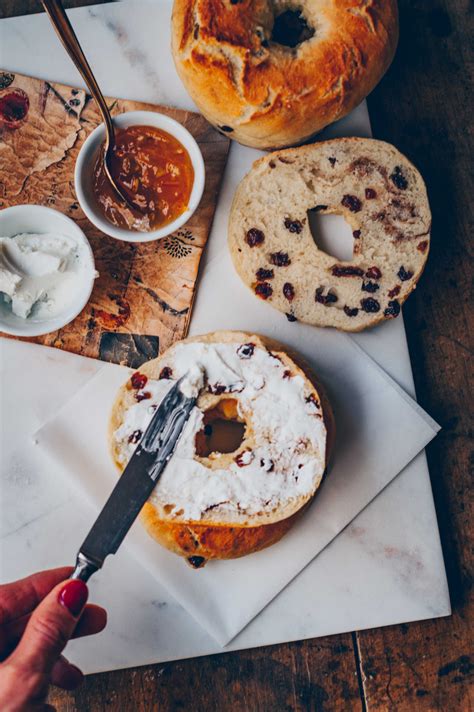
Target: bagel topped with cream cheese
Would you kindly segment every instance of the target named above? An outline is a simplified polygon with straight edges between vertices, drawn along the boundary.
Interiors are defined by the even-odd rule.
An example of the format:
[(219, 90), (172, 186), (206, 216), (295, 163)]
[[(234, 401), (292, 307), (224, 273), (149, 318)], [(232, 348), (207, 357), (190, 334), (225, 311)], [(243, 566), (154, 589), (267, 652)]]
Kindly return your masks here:
[(392, 61), (398, 39), (398, 14), (396, 0), (213, 0), (175, 0), (172, 19), (172, 49), (177, 71), (190, 95), (204, 116), (223, 133), (241, 143), (258, 148), (272, 149), (301, 143), (331, 123), (345, 116), (361, 102), (379, 81)]
[(110, 440), (113, 459), (119, 469), (123, 470), (140, 440), (158, 405), (176, 380), (196, 366), (203, 370), (204, 380), (198, 399), (172, 457), (142, 512), (142, 520), (150, 534), (163, 545), (188, 559), (197, 568), (211, 558), (235, 558), (263, 548), (280, 539), (317, 491), (326, 468), (328, 451), (333, 435), (331, 411), (324, 396), (307, 373), (277, 344), (259, 336), (237, 332), (218, 332), (177, 342), (158, 358), (143, 365), (120, 390), (113, 408), (110, 425)]

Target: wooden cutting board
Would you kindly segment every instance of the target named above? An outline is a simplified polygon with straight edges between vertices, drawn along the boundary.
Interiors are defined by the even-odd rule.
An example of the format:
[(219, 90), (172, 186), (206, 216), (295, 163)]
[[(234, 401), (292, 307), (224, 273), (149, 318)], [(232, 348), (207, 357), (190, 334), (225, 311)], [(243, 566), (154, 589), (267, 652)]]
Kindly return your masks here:
[(159, 111), (179, 121), (192, 133), (201, 148), (206, 168), (206, 185), (200, 206), (185, 226), (168, 237), (152, 243), (126, 243), (104, 235), (88, 221), (78, 204), (74, 189), (74, 168), (77, 155), (85, 139), (101, 121), (94, 102), (84, 91), (70, 87), (0, 70), (0, 97), (15, 88), (21, 89), (28, 96), (29, 108), (25, 121), (16, 130), (0, 129), (0, 208), (26, 203), (49, 206), (74, 219), (85, 233), (91, 243), (99, 276), (88, 304), (75, 320), (58, 332), (27, 340), (91, 357), (136, 367), (152, 358), (186, 335), (191, 315), (200, 261), (211, 227), (230, 142), (211, 127), (201, 115), (191, 112), (134, 101), (109, 99), (112, 116), (131, 110)]

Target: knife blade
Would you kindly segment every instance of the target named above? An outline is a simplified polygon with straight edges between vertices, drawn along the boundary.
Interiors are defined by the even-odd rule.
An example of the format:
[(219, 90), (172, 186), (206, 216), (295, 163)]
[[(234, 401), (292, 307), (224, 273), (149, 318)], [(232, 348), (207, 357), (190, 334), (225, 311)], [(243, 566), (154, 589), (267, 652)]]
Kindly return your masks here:
[(174, 451), (185, 425), (196, 402), (196, 397), (186, 397), (180, 388), (185, 377), (181, 377), (172, 387), (158, 407), (141, 440), (94, 524), (85, 539), (77, 555), (76, 566), (70, 578), (87, 581), (91, 575), (101, 568), (107, 556), (116, 552), (158, 481)]

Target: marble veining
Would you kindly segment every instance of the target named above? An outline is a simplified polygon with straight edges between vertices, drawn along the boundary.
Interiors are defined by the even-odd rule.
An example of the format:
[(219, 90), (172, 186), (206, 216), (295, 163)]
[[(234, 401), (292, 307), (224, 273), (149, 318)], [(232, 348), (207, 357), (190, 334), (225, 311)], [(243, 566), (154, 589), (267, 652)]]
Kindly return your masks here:
[(112, 35), (116, 41), (121, 55), (129, 64), (131, 68), (141, 73), (144, 79), (149, 85), (151, 90), (155, 92), (158, 98), (160, 95), (160, 89), (162, 85), (162, 81), (155, 67), (150, 62), (149, 54), (141, 49), (136, 43), (131, 42), (125, 25), (112, 17), (108, 17), (105, 21), (100, 13), (93, 8), (89, 8), (88, 13), (90, 18), (102, 23)]

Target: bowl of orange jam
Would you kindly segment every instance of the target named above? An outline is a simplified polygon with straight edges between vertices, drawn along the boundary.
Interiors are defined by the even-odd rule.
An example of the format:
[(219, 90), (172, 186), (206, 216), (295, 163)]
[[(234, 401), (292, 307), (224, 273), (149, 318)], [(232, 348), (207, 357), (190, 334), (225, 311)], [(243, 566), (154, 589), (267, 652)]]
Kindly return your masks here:
[(102, 123), (89, 136), (80, 150), (75, 166), (75, 189), (81, 207), (88, 218), (99, 230), (112, 237), (131, 242), (144, 242), (163, 238), (183, 226), (189, 219), (200, 203), (205, 184), (205, 168), (200, 148), (191, 133), (175, 120), (163, 114), (145, 111), (133, 111), (114, 117), (115, 144), (110, 164), (111, 173), (130, 200), (131, 205), (127, 204), (117, 195), (105, 173), (103, 162), (103, 148), (105, 137), (105, 128)]

